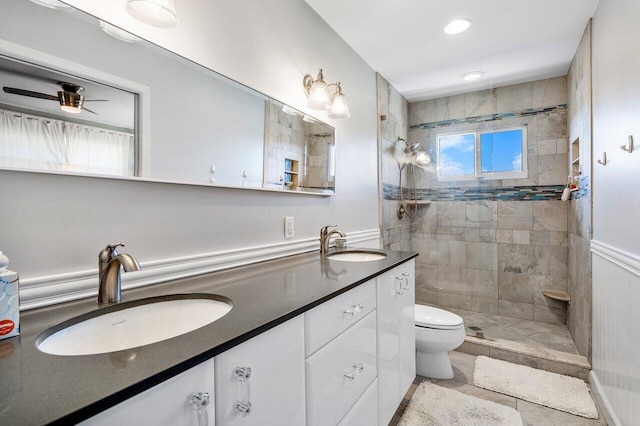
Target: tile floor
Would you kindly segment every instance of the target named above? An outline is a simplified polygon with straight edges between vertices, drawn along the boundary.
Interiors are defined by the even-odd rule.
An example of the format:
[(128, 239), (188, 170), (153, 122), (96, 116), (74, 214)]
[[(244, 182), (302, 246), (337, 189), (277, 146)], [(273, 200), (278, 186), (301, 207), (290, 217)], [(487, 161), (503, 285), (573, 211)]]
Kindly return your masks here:
[(476, 336), (477, 331), (469, 327), (478, 327), (486, 339), (500, 339), (514, 341), (530, 345), (574, 354), (578, 354), (576, 346), (565, 324), (556, 324), (512, 318), (503, 316), (486, 314), (450, 308), (445, 308), (463, 317), (466, 329), (467, 335)]
[(396, 426), (408, 404), (410, 399), (418, 385), (425, 380), (430, 380), (438, 385), (480, 398), (502, 404), (513, 408), (520, 412), (524, 426), (607, 426), (601, 414), (598, 420), (587, 419), (535, 404), (509, 396), (473, 386), (473, 374), (476, 356), (454, 351), (450, 355), (454, 371), (454, 378), (450, 380), (436, 380), (418, 376), (407, 393), (391, 422), (389, 426)]

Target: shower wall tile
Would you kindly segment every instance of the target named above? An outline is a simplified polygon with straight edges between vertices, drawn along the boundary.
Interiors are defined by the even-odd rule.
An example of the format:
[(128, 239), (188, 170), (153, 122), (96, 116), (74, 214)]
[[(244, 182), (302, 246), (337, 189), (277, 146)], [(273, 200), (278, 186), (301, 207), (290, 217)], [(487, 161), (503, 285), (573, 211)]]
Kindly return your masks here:
[(559, 110), (555, 113), (551, 114), (542, 114), (537, 117), (538, 133), (537, 137), (539, 141), (562, 138), (568, 137), (567, 132), (567, 119), (566, 110)]
[(466, 228), (495, 228), (497, 223), (497, 216), (496, 201), (465, 201), (466, 221)]
[(568, 241), (568, 233), (566, 232), (562, 232), (553, 231), (549, 232), (549, 245), (552, 246), (556, 246), (567, 247)]
[(538, 106), (552, 106), (556, 105), (567, 104), (567, 79), (565, 76), (554, 78), (535, 81), (532, 84), (532, 104)]
[(531, 231), (523, 230), (514, 230), (513, 233), (513, 244), (519, 244), (530, 245), (531, 241)]
[(549, 261), (547, 247), (539, 246), (531, 246), (511, 244), (498, 244), (498, 271), (503, 272), (537, 275), (549, 275)]
[(557, 154), (557, 144), (556, 139), (550, 139), (552, 140), (547, 140), (539, 141), (537, 147), (537, 155), (546, 155)]
[(436, 100), (429, 100), (427, 101), (418, 102), (410, 104), (409, 115), (409, 125), (412, 126), (424, 123), (432, 122), (437, 121), (436, 108)]
[(533, 203), (520, 202), (514, 201), (506, 201), (504, 202), (499, 202), (497, 208), (497, 224), (499, 229), (522, 230), (530, 230), (533, 226)]
[[(483, 116), (493, 114), (496, 110), (496, 100), (495, 91), (491, 90), (484, 90), (481, 91), (464, 94), (465, 117), (470, 117)], [(425, 121), (421, 122), (425, 124)]]
[(480, 229), (474, 228), (470, 228), (472, 229), (466, 229), (465, 232), (465, 241), (470, 242), (480, 242)]
[(468, 268), (490, 271), (496, 271), (498, 262), (497, 255), (497, 249), (496, 244), (490, 243), (480, 243), (468, 242), (466, 245), (466, 259)]
[(533, 107), (532, 90), (532, 83), (525, 83), (521, 84), (496, 88), (495, 90), (497, 111), (498, 113), (505, 112), (523, 110)]
[(495, 243), (496, 241), (496, 229), (490, 229), (486, 228), (488, 229), (481, 229), (479, 230), (479, 234), (480, 242), (486, 242)]
[(532, 204), (533, 212), (533, 229), (536, 230), (560, 231), (567, 232), (567, 211), (568, 203), (562, 202), (544, 201), (540, 201)]
[(496, 232), (496, 242), (499, 243), (504, 243), (511, 244), (513, 241), (513, 231), (508, 229), (497, 229)]
[(508, 301), (525, 303), (529, 304), (533, 304), (533, 289), (530, 285), (529, 275), (520, 273), (516, 273), (500, 272), (498, 276), (499, 290), (499, 299)]
[(439, 121), (464, 118), (465, 114), (465, 95), (457, 95), (444, 98), (440, 98), (436, 100), (436, 121)]
[(465, 227), (466, 223), (466, 216), (465, 201), (453, 201), (451, 202), (438, 202), (438, 216), (437, 221), (438, 227)]
[(499, 308), (498, 315), (521, 319), (532, 320), (534, 319), (533, 306), (532, 304), (525, 303), (513, 302), (505, 300), (499, 300), (498, 303)]
[(566, 308), (555, 308), (547, 306), (534, 306), (534, 314), (533, 319), (536, 321), (559, 324), (566, 324), (567, 320), (566, 315)]
[(531, 231), (531, 245), (546, 246), (550, 245), (549, 233), (548, 231), (538, 230), (535, 230)]

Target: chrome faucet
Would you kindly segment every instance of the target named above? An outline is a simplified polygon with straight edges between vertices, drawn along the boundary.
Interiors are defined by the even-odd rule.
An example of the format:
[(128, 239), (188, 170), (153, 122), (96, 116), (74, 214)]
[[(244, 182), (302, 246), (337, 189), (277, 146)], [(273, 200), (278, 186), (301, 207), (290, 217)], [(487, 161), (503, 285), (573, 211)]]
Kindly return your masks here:
[(128, 254), (119, 254), (116, 250), (117, 247), (125, 245), (121, 243), (109, 245), (100, 251), (98, 256), (99, 260), (99, 284), (98, 303), (118, 303), (121, 299), (121, 281), (120, 266), (123, 266), (125, 272), (136, 271), (141, 269), (140, 265), (134, 257)]
[(327, 230), (332, 227), (337, 227), (337, 225), (328, 225), (321, 228), (320, 233), (320, 253), (325, 254), (329, 248), (329, 243), (330, 239), (333, 234), (339, 234), (342, 238), (346, 238), (346, 234), (342, 231), (337, 229), (330, 231)]

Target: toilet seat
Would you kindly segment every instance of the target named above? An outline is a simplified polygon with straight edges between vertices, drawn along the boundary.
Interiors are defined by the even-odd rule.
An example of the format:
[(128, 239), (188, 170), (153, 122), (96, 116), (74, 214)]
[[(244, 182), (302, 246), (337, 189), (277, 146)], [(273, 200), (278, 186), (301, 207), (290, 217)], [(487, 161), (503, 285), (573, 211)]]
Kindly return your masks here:
[(415, 304), (415, 322), (416, 326), (421, 327), (445, 330), (457, 329), (463, 327), (463, 318), (451, 312), (433, 307), (429, 306)]

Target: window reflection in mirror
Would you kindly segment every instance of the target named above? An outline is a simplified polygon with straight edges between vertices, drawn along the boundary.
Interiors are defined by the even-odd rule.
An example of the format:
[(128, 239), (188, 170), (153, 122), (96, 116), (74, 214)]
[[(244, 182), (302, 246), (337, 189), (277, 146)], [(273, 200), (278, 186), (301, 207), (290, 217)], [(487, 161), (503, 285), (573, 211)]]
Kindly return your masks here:
[[(168, 182), (332, 194), (335, 186), (334, 128), (305, 115), (195, 63), (140, 39), (125, 40), (104, 29), (112, 27), (78, 10), (55, 10), (22, 0), (4, 0), (0, 5), (0, 55), (32, 64), (34, 69), (13, 71), (12, 79), (2, 77), (1, 85), (19, 90), (0, 91), (0, 109), (4, 111), (0, 141), (4, 140), (0, 153), (2, 168), (110, 176), (115, 175)], [(58, 91), (66, 91), (58, 82), (67, 82), (84, 88), (84, 110), (78, 114), (62, 112)], [(126, 123), (114, 120), (111, 113), (127, 113)], [(24, 142), (33, 140), (33, 134), (52, 134), (36, 143)], [(294, 161), (296, 169), (285, 172), (285, 158)], [(12, 130), (17, 126), (31, 129), (18, 137)], [(58, 28), (74, 28), (74, 36), (72, 40)], [(35, 97), (17, 94), (20, 90), (42, 94)], [(118, 97), (126, 94), (130, 98), (125, 101)]]

